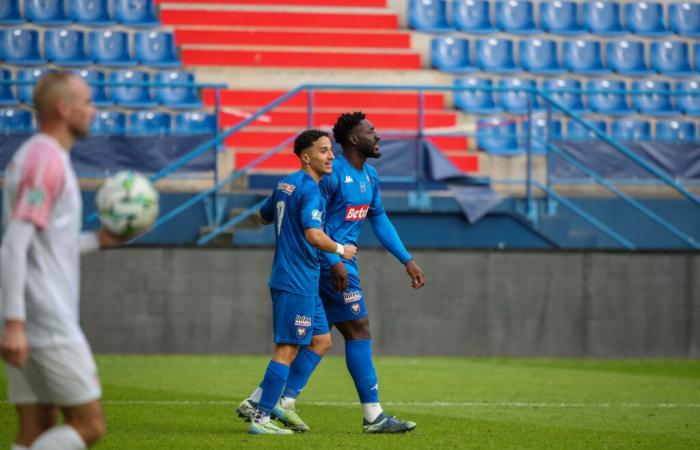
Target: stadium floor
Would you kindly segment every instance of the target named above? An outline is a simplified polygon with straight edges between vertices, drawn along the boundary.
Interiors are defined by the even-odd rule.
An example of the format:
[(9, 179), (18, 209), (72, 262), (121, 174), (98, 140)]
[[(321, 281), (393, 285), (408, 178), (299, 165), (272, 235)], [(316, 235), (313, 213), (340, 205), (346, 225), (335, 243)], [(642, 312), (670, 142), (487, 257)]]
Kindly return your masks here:
[[(700, 360), (627, 360), (478, 358), (384, 357), (376, 359), (382, 397), (386, 412), (418, 422), (417, 431), (404, 435), (361, 435), (361, 411), (342, 357), (328, 357), (321, 364), (299, 402), (300, 414), (311, 428), (311, 433), (286, 437), (248, 436), (247, 425), (234, 416), (235, 405), (257, 385), (268, 359), (261, 356), (133, 356), (99, 355), (97, 359), (103, 384), (108, 433), (97, 449), (303, 448), (308, 449), (350, 448), (410, 449), (501, 448), (700, 448)], [(4, 399), (0, 404), (0, 448), (9, 448), (16, 422), (11, 407)], [(5, 370), (0, 372), (0, 389), (6, 390)]]

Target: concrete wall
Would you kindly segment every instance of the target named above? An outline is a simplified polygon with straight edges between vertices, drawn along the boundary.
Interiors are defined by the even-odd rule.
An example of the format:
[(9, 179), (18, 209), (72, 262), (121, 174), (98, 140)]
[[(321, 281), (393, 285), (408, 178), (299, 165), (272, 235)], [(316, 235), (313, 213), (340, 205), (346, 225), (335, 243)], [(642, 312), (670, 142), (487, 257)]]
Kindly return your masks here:
[[(386, 252), (368, 249), (361, 254), (362, 277), (369, 309), (377, 354), (414, 355), (485, 355), (621, 357), (626, 356), (700, 356), (700, 254), (539, 252), (416, 251), (413, 255), (426, 272), (427, 284), (423, 290), (413, 291), (402, 267)], [(83, 257), (82, 324), (95, 351), (133, 353), (268, 353), (271, 348), (271, 308), (266, 282), (272, 258), (272, 249), (229, 249), (142, 248), (106, 251)], [(334, 353), (342, 353), (342, 338), (335, 335)]]

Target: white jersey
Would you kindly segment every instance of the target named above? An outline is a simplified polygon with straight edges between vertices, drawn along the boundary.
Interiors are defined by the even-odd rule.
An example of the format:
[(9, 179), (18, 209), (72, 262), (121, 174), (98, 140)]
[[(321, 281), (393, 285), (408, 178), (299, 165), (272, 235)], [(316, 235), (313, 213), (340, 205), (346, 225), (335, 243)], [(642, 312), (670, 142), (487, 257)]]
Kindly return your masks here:
[[(25, 290), (26, 330), (30, 347), (42, 347), (73, 342), (87, 342), (79, 325), (80, 255), (79, 240), (82, 223), (82, 200), (78, 181), (71, 164), (69, 155), (56, 140), (46, 134), (37, 134), (24, 142), (13, 157), (5, 172), (3, 199), (3, 223), (6, 228), (10, 220), (22, 220), (32, 223), (37, 229), (28, 249)], [(13, 261), (1, 261), (3, 265)]]

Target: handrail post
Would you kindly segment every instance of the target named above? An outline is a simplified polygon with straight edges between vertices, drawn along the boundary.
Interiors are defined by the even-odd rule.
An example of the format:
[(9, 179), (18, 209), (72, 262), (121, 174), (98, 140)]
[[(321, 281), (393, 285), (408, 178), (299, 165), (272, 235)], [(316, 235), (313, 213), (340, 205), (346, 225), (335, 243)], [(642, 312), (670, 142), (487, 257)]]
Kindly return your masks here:
[(536, 223), (537, 219), (536, 205), (534, 203), (532, 189), (532, 131), (533, 127), (532, 118), (532, 104), (534, 93), (529, 93), (527, 97), (527, 112), (528, 124), (526, 133), (526, 216), (531, 222)]
[(424, 157), (423, 152), (425, 120), (424, 114), (425, 104), (425, 94), (423, 89), (417, 89), (417, 122), (416, 145), (416, 188), (413, 203), (415, 207), (420, 210), (425, 210), (429, 208), (430, 201), (425, 188), (425, 181), (423, 175)]
[(307, 90), (307, 128), (311, 129), (314, 128), (314, 93), (312, 87), (308, 87)]
[[(220, 202), (220, 189), (215, 189), (213, 193), (213, 221), (212, 226), (216, 226), (220, 223), (222, 216), (222, 209)], [(221, 127), (221, 119), (220, 115), (221, 109), (221, 89), (217, 86), (214, 91), (215, 99), (215, 121), (217, 135)], [(214, 186), (217, 186), (219, 182), (219, 155), (223, 147), (223, 143), (219, 143), (213, 147), (214, 165)]]
[(546, 206), (548, 215), (555, 215), (557, 204), (553, 197), (549, 193), (551, 190), (551, 153), (550, 148), (552, 141), (552, 106), (550, 102), (546, 101), (547, 106), (546, 117), (547, 128), (545, 152), (546, 164), (546, 185), (548, 190), (546, 192)]

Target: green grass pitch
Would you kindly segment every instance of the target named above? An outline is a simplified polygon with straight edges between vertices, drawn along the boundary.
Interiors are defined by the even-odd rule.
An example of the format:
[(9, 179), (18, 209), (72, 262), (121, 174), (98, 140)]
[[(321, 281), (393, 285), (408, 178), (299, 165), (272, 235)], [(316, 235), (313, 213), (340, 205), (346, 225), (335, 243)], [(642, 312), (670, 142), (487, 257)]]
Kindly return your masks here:
[[(103, 388), (108, 434), (96, 449), (215, 449), (228, 448), (319, 449), (368, 448), (395, 449), (513, 448), (560, 449), (621, 448), (640, 449), (700, 448), (700, 360), (623, 360), (397, 357), (376, 358), (381, 396), (386, 412), (418, 422), (416, 431), (403, 435), (362, 435), (360, 406), (342, 358), (329, 356), (322, 362), (299, 401), (298, 410), (312, 430), (307, 434), (290, 436), (249, 436), (246, 425), (234, 415), (235, 405), (255, 388), (269, 358), (260, 356), (124, 356), (106, 355), (97, 357)], [(0, 404), (0, 448), (9, 448), (16, 423), (13, 410), (4, 398)], [(5, 371), (0, 372), (0, 389), (6, 390)]]

